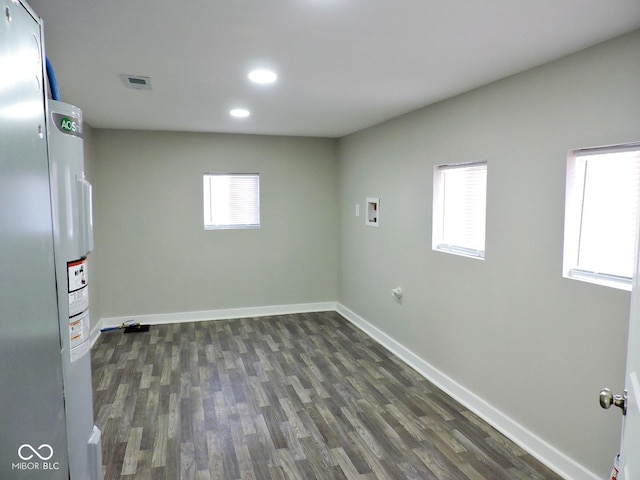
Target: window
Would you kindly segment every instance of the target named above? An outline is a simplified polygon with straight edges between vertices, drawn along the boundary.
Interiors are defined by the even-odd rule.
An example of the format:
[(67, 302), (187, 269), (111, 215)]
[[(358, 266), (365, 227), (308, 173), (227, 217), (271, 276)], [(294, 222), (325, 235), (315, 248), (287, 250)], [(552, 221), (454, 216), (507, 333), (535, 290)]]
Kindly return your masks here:
[(569, 152), (567, 166), (563, 273), (565, 277), (630, 290), (633, 273), (639, 213), (638, 204), (640, 189), (640, 144), (576, 150)]
[(485, 251), (486, 186), (487, 180), (487, 162), (435, 166), (434, 171), (433, 232), (433, 249), (451, 253), (484, 259)]
[(208, 230), (217, 229), (244, 229), (260, 227), (260, 209), (259, 174), (204, 174), (203, 183), (204, 228)]

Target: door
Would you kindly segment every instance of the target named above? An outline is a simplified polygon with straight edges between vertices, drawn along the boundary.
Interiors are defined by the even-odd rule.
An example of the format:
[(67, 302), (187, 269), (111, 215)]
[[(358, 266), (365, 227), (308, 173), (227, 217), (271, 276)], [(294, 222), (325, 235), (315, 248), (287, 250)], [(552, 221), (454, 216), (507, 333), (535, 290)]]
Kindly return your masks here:
[(16, 0), (0, 0), (0, 141), (0, 406), (0, 479), (69, 480), (62, 368), (60, 357), (60, 333), (58, 317), (49, 177), (46, 146), (41, 24), (26, 7)]
[(636, 262), (631, 300), (628, 343), (626, 372), (625, 379), (625, 393), (617, 395), (613, 395), (606, 389), (601, 392), (600, 397), (601, 406), (606, 409), (613, 404), (621, 408), (624, 414), (623, 418), (620, 451), (620, 469), (617, 479), (622, 480), (636, 480), (640, 478), (640, 433), (640, 289), (640, 245), (636, 257)]
[(626, 402), (626, 414), (623, 418), (623, 424), (620, 450), (621, 454), (621, 461), (619, 478), (623, 480), (640, 479), (640, 437), (640, 267), (640, 250), (636, 256), (636, 266), (634, 276), (634, 283), (631, 298), (630, 318), (625, 385), (628, 396)]

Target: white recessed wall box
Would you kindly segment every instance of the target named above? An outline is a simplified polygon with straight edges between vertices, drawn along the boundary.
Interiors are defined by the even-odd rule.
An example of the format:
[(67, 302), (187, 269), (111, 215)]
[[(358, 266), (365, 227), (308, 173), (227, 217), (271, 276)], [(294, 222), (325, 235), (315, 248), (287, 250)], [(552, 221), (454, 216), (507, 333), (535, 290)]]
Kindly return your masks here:
[(368, 197), (366, 199), (366, 225), (375, 227), (379, 227), (380, 215), (380, 198)]

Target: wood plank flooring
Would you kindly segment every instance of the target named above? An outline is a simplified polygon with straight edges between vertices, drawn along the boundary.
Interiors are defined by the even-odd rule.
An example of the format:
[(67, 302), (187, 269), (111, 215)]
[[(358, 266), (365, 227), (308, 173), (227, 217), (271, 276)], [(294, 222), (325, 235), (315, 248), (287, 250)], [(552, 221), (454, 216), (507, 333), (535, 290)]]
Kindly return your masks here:
[(556, 479), (560, 478), (418, 374), (390, 352), (334, 312), (303, 314), (155, 326), (147, 333), (103, 333), (92, 350), (95, 418), (103, 434), (103, 457), (105, 480), (126, 479), (155, 480), (410, 479), (471, 480)]

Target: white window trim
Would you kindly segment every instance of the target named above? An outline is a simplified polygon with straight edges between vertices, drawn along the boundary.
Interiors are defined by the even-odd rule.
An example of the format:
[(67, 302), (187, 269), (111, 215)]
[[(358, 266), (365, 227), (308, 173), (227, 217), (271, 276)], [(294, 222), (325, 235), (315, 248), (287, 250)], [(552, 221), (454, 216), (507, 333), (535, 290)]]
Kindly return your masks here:
[(580, 222), (583, 191), (584, 185), (577, 185), (573, 180), (576, 174), (578, 158), (584, 155), (613, 153), (640, 149), (640, 142), (590, 148), (574, 149), (568, 152), (567, 158), (565, 200), (564, 244), (563, 259), (563, 277), (570, 279), (628, 291), (632, 290), (633, 278), (614, 275), (607, 273), (590, 271), (577, 268), (577, 260), (579, 252), (579, 240), (580, 230), (578, 226)]
[[(485, 161), (472, 162), (453, 164), (435, 165), (433, 172), (434, 177), (433, 186), (433, 199), (432, 250), (481, 260), (485, 260), (486, 243), (484, 250), (468, 248), (464, 246), (452, 245), (443, 242), (444, 232), (445, 213), (443, 203), (444, 199), (441, 171), (444, 169), (463, 168), (477, 166), (486, 166), (489, 164)], [(486, 209), (485, 211), (485, 223), (486, 221)]]

